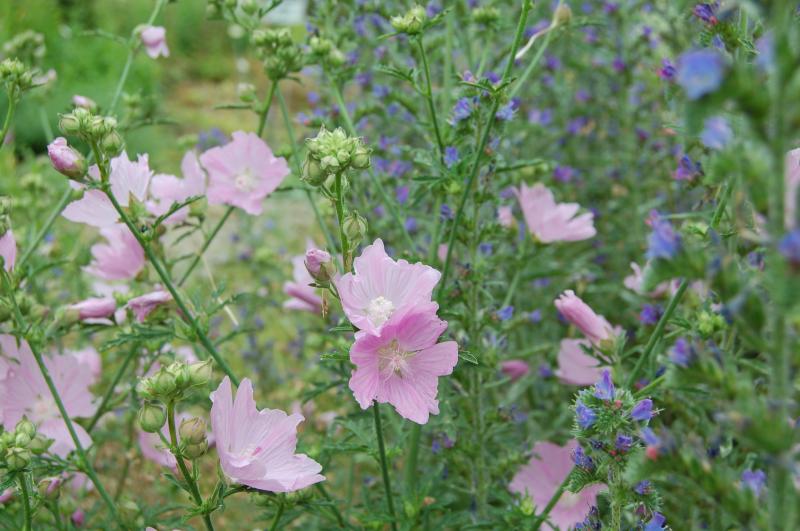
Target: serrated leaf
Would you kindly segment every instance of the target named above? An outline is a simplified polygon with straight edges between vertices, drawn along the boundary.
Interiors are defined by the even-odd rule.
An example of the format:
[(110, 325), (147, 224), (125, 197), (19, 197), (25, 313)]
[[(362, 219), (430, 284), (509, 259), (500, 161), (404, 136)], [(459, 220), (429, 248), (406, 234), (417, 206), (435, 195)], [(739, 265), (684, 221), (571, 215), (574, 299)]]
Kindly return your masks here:
[(461, 359), (467, 362), (475, 365), (479, 365), (479, 361), (478, 360), (474, 355), (467, 351), (459, 351), (458, 355), (460, 359)]

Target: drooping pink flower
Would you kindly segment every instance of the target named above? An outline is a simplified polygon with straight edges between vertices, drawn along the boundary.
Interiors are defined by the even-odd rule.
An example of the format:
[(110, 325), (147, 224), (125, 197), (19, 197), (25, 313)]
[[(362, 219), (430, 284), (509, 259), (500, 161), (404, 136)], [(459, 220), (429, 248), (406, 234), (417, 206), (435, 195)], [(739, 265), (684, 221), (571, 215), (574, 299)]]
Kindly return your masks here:
[[(76, 448), (27, 342), (23, 341), (17, 347), (16, 338), (9, 335), (0, 335), (0, 346), (8, 364), (6, 375), (0, 382), (0, 416), (6, 429), (11, 429), (25, 416), (36, 425), (39, 432), (55, 441), (49, 450), (54, 454), (63, 457)], [(89, 387), (94, 379), (91, 368), (72, 354), (55, 355), (42, 357), (70, 418), (91, 416), (96, 410)], [(81, 444), (86, 447), (92, 443), (91, 437), (79, 424), (73, 423)]]
[(140, 35), (142, 43), (144, 44), (147, 55), (155, 60), (158, 56), (169, 57), (169, 50), (166, 41), (166, 31), (164, 27), (156, 26), (145, 26), (141, 31)]
[(421, 263), (411, 264), (405, 260), (395, 261), (386, 254), (382, 240), (378, 239), (371, 245), (367, 246), (354, 262), (355, 273), (347, 273), (335, 279), (335, 284), (340, 296), (344, 311), (351, 323), (361, 330), (374, 335), (379, 334), (382, 326), (396, 313), (401, 313), (420, 305), (425, 305), (431, 301), (432, 291), (442, 275), (435, 269)]
[(552, 192), (540, 182), (531, 187), (522, 184), (519, 190), (515, 190), (526, 223), (531, 234), (541, 242), (546, 243), (561, 241), (577, 241), (592, 238), (596, 233), (593, 223), (593, 213), (584, 213), (576, 216), (581, 206), (576, 203), (556, 203)]
[(225, 145), (210, 149), (201, 155), (200, 161), (209, 174), (207, 196), (209, 204), (225, 204), (241, 208), (251, 215), (258, 215), (262, 213), (264, 199), (279, 186), (283, 179), (290, 173), (285, 159), (274, 156), (268, 145), (255, 134), (238, 131), (232, 134), (232, 141)]
[(70, 310), (77, 311), (79, 320), (84, 321), (90, 324), (111, 324), (110, 317), (115, 313), (117, 306), (116, 300), (112, 297), (92, 297), (66, 307)]
[(582, 386), (592, 385), (600, 379), (603, 370), (608, 368), (599, 365), (597, 360), (584, 352), (580, 345), (590, 346), (587, 341), (579, 339), (562, 339), (560, 345), (560, 349), (558, 355), (558, 368), (555, 373), (561, 381), (567, 384)]
[[(181, 167), (183, 179), (167, 174), (155, 174), (150, 182), (149, 194), (150, 198), (146, 203), (148, 211), (157, 216), (165, 215), (174, 203), (180, 203), (193, 196), (202, 195), (205, 190), (205, 176), (199, 165), (197, 154), (192, 149), (183, 156)], [(185, 220), (189, 212), (189, 207), (187, 206), (176, 211), (163, 222), (167, 224), (178, 223)]]
[(169, 303), (172, 299), (172, 295), (168, 292), (164, 290), (157, 290), (152, 292), (130, 299), (126, 305), (133, 313), (138, 322), (142, 323), (150, 313), (160, 306)]
[(321, 313), (322, 309), (322, 299), (317, 293), (317, 289), (309, 285), (315, 281), (306, 269), (304, 256), (296, 256), (292, 258), (293, 274), (293, 281), (288, 281), (284, 283), (283, 290), (290, 298), (283, 303), (284, 308), (293, 310), (306, 311), (313, 313)]
[(12, 271), (16, 262), (17, 250), (17, 246), (15, 238), (11, 229), (8, 229), (0, 238), (0, 256), (3, 260), (3, 266), (6, 272)]
[(554, 302), (557, 309), (565, 319), (575, 326), (591, 341), (596, 344), (611, 337), (613, 332), (613, 328), (604, 317), (597, 314), (581, 299), (571, 290), (566, 290)]
[(289, 492), (298, 490), (324, 480), (324, 476), (320, 475), (321, 467), (317, 462), (305, 455), (295, 453), (297, 440), (296, 426), (305, 419), (299, 415), (288, 415), (281, 410), (257, 409), (250, 380), (245, 378), (241, 383), (234, 398), (230, 381), (227, 375), (215, 392), (211, 392), (211, 422), (221, 466), (224, 473), (235, 482), (258, 489), (273, 492)]
[(350, 350), (350, 359), (356, 366), (348, 385), (362, 408), (367, 409), (375, 399), (380, 403), (391, 403), (400, 415), (419, 424), (427, 423), (430, 413), (438, 414), (438, 377), (450, 374), (458, 360), (458, 347), (455, 341), (436, 342), (447, 327), (447, 323), (436, 316), (437, 303), (426, 303), (406, 312), (397, 313), (384, 324), (378, 336), (363, 331), (356, 333), (356, 339)]
[(508, 360), (501, 362), (500, 369), (502, 373), (513, 381), (515, 381), (527, 375), (530, 369), (528, 363), (522, 360), (514, 359), (512, 360)]
[(105, 280), (124, 280), (133, 278), (145, 267), (145, 258), (144, 251), (129, 228), (121, 223), (101, 228), (101, 234), (108, 242), (104, 244), (95, 244), (90, 248), (94, 259), (84, 270), (88, 273)]
[(786, 154), (785, 165), (785, 186), (784, 215), (785, 229), (790, 230), (797, 225), (796, 215), (797, 205), (797, 197), (800, 190), (800, 147), (790, 151)]
[[(531, 461), (518, 471), (509, 485), (509, 491), (525, 496), (530, 496), (540, 513), (547, 505), (551, 498), (573, 467), (571, 453), (577, 446), (577, 441), (572, 440), (564, 447), (548, 442), (538, 442), (533, 448)], [(594, 484), (586, 487), (579, 493), (575, 494), (565, 491), (549, 514), (550, 529), (568, 529), (584, 520), (591, 508), (596, 504), (597, 494), (604, 489), (604, 485)]]

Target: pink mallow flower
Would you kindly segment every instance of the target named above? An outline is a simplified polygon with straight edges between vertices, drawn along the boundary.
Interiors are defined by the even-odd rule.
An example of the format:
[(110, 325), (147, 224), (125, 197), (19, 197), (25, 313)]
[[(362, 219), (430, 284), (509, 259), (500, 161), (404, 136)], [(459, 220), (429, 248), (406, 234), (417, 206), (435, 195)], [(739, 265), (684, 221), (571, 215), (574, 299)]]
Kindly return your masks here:
[(150, 313), (160, 306), (168, 303), (173, 300), (172, 296), (169, 292), (162, 290), (158, 290), (130, 299), (125, 307), (130, 309), (139, 323), (142, 323)]
[[(202, 195), (205, 191), (205, 176), (199, 164), (197, 154), (190, 150), (184, 155), (181, 165), (183, 179), (167, 174), (157, 174), (153, 176), (150, 185), (149, 194), (150, 198), (146, 204), (148, 211), (156, 216), (161, 216), (167, 213), (174, 203), (180, 203), (193, 196)], [(185, 220), (189, 212), (189, 207), (187, 206), (176, 211), (165, 220), (165, 224), (179, 223)]]
[(154, 59), (158, 58), (159, 56), (168, 57), (169, 55), (169, 50), (166, 41), (166, 31), (164, 27), (156, 26), (146, 26), (141, 29), (140, 37), (148, 56)]
[(599, 365), (597, 360), (584, 352), (581, 345), (590, 346), (587, 341), (579, 339), (562, 339), (560, 345), (560, 349), (558, 355), (558, 368), (555, 373), (558, 378), (564, 383), (573, 385), (584, 386), (592, 385), (601, 379), (602, 370), (608, 368)]
[(355, 273), (347, 273), (335, 279), (335, 284), (340, 296), (344, 311), (351, 323), (366, 333), (378, 335), (382, 327), (393, 315), (430, 302), (433, 289), (440, 279), (440, 271), (421, 263), (411, 264), (405, 260), (395, 261), (386, 254), (382, 240), (378, 239), (371, 245), (367, 246), (354, 262)]
[(322, 309), (322, 299), (317, 293), (317, 289), (311, 286), (314, 281), (307, 269), (305, 263), (305, 256), (296, 256), (292, 258), (293, 274), (293, 281), (288, 281), (284, 283), (283, 290), (290, 298), (283, 303), (283, 307), (287, 309), (294, 310), (305, 311), (313, 313), (321, 313)]
[(11, 229), (8, 229), (0, 238), (0, 256), (3, 260), (3, 268), (8, 272), (12, 271), (15, 265), (17, 253), (17, 246), (15, 238)]
[[(549, 442), (538, 442), (532, 449), (533, 456), (529, 463), (523, 466), (516, 474), (509, 485), (509, 491), (525, 496), (529, 496), (540, 513), (546, 507), (552, 496), (573, 468), (571, 453), (577, 446), (577, 442), (573, 440), (563, 447)], [(597, 495), (605, 486), (594, 484), (586, 487), (577, 494), (565, 491), (549, 514), (550, 529), (571, 529), (586, 518), (592, 506), (596, 505)]]
[(501, 362), (500, 367), (502, 373), (513, 381), (515, 381), (523, 377), (528, 374), (530, 369), (528, 363), (522, 360), (516, 359), (508, 360)]
[(234, 482), (270, 492), (292, 492), (322, 481), (326, 478), (320, 474), (321, 465), (304, 454), (296, 454), (297, 434), (297, 425), (305, 419), (300, 415), (288, 415), (281, 410), (257, 409), (250, 380), (242, 380), (234, 399), (230, 379), (226, 376), (216, 391), (212, 392), (211, 422), (222, 470)]
[(232, 134), (232, 141), (223, 146), (211, 148), (200, 156), (200, 162), (209, 174), (207, 196), (209, 204), (225, 204), (241, 208), (251, 215), (258, 215), (262, 213), (264, 199), (277, 188), (289, 172), (286, 160), (274, 156), (268, 145), (255, 134), (238, 131)]
[(436, 316), (437, 303), (427, 303), (404, 313), (398, 313), (383, 325), (379, 337), (363, 331), (356, 333), (356, 339), (350, 350), (350, 359), (356, 366), (348, 385), (362, 409), (367, 409), (375, 399), (380, 403), (391, 403), (400, 415), (419, 424), (427, 424), (430, 413), (439, 414), (437, 395), (438, 377), (451, 374), (458, 360), (458, 347), (456, 341), (436, 342), (447, 327), (447, 323)]
[(69, 146), (66, 139), (62, 137), (58, 137), (49, 144), (47, 148), (49, 157), (54, 168), (57, 171), (70, 178), (79, 179), (83, 177), (87, 170), (86, 160), (80, 152)]
[[(15, 336), (0, 335), (0, 346), (7, 363), (7, 371), (0, 383), (0, 415), (5, 429), (10, 430), (25, 416), (36, 425), (39, 432), (55, 441), (49, 450), (62, 458), (76, 448), (28, 344), (23, 340), (18, 347)], [(73, 354), (43, 356), (47, 367), (69, 417), (88, 417), (95, 413), (94, 398), (89, 390), (94, 380), (91, 367)], [(92, 442), (91, 437), (78, 423), (72, 423), (82, 445), (87, 448)]]
[(515, 190), (526, 223), (531, 234), (540, 241), (544, 243), (550, 243), (560, 241), (577, 241), (592, 238), (596, 233), (593, 223), (593, 213), (584, 213), (576, 216), (581, 206), (576, 203), (556, 203), (552, 192), (540, 182), (531, 187), (522, 184), (519, 190)]
[(581, 299), (571, 290), (566, 290), (554, 302), (557, 309), (565, 319), (575, 326), (591, 341), (596, 344), (612, 337), (613, 332), (613, 328), (604, 317), (597, 314)]
[[(150, 169), (147, 155), (139, 155), (136, 162), (129, 160), (127, 153), (123, 152), (120, 156), (113, 158), (110, 163), (111, 168), (109, 179), (112, 193), (121, 207), (129, 207), (131, 195), (140, 202), (145, 200), (147, 192), (153, 173)], [(64, 210), (62, 214), (68, 220), (79, 223), (83, 223), (100, 228), (114, 225), (119, 219), (118, 213), (109, 199), (102, 191), (94, 189), (86, 191), (81, 199), (71, 202)], [(99, 179), (98, 167), (94, 166), (89, 169), (89, 174), (95, 181)]]
[(125, 280), (134, 278), (145, 267), (145, 258), (144, 251), (131, 231), (124, 224), (115, 224), (101, 229), (101, 234), (108, 242), (104, 244), (96, 244), (91, 247), (91, 252), (93, 256), (93, 261), (83, 269), (88, 273), (101, 279), (110, 281), (117, 280)]
[(116, 300), (112, 297), (96, 297), (86, 299), (77, 303), (68, 306), (67, 309), (77, 313), (77, 318), (82, 321), (92, 324), (111, 324), (110, 318), (115, 312), (117, 308)]

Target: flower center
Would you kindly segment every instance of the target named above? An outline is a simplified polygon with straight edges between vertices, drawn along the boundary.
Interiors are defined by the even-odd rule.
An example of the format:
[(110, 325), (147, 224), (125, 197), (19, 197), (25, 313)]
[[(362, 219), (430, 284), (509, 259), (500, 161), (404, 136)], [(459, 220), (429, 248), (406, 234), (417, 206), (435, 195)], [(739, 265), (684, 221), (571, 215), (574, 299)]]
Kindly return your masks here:
[(255, 188), (258, 183), (256, 178), (249, 169), (245, 169), (244, 171), (235, 177), (234, 182), (235, 186), (239, 191), (244, 192), (251, 192)]
[(409, 361), (417, 353), (404, 351), (399, 345), (397, 340), (392, 340), (392, 342), (378, 350), (379, 362), (379, 371), (388, 378), (393, 375), (404, 377), (410, 372)]
[(366, 311), (368, 319), (376, 326), (382, 326), (390, 317), (395, 309), (395, 308), (392, 302), (382, 296), (379, 296), (371, 301), (367, 307)]

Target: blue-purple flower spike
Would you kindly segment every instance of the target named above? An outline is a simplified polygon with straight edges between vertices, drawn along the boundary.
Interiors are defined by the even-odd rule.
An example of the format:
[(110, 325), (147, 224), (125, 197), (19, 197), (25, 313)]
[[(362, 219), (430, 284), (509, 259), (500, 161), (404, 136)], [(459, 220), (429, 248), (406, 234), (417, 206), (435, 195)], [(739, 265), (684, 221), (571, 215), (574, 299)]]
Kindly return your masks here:
[(615, 388), (611, 378), (610, 371), (607, 369), (602, 372), (601, 380), (595, 384), (595, 389), (594, 396), (602, 400), (609, 401), (615, 399)]

